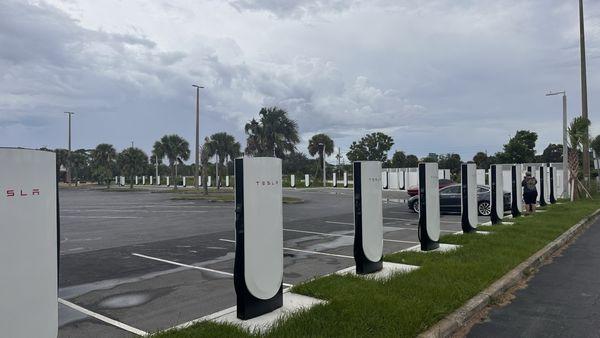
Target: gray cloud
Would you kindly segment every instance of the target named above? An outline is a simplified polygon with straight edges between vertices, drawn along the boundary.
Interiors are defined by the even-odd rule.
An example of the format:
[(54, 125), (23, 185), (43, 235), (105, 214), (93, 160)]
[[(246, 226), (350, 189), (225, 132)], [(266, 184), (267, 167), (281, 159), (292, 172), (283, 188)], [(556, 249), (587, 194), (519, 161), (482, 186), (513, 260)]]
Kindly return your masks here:
[[(178, 133), (192, 141), (195, 93), (191, 85), (197, 83), (207, 87), (201, 94), (201, 135), (227, 130), (244, 143), (243, 125), (265, 105), (283, 106), (299, 124), (305, 149), (307, 139), (316, 132), (328, 132), (343, 149), (367, 132), (384, 131), (395, 137), (396, 148), (419, 154), (453, 152), (470, 155), (479, 150), (497, 151), (516, 129), (531, 129), (540, 133), (540, 144), (560, 141), (560, 102), (542, 96), (547, 89), (566, 89), (569, 93), (571, 115), (578, 113), (578, 62), (576, 5), (553, 0), (453, 2), (441, 1), (273, 1), (231, 0), (230, 5), (213, 2), (192, 5), (175, 1), (166, 6), (143, 2), (126, 2), (131, 19), (124, 27), (118, 17), (94, 16), (96, 9), (74, 0), (74, 10), (41, 2), (2, 1), (0, 9), (0, 144), (10, 146), (64, 146), (66, 126), (63, 110), (76, 111), (74, 142), (88, 148), (100, 142), (113, 142), (119, 149), (133, 140), (149, 151), (153, 141), (166, 133)], [(600, 83), (595, 71), (600, 29), (600, 5), (588, 3), (589, 86), (591, 94)], [(592, 121), (597, 100), (590, 94)], [(315, 15), (323, 20), (306, 22)]]
[(244, 11), (262, 11), (271, 13), (278, 17), (292, 17), (299, 18), (325, 12), (337, 12), (347, 10), (359, 1), (357, 0), (229, 0), (230, 5), (239, 10)]

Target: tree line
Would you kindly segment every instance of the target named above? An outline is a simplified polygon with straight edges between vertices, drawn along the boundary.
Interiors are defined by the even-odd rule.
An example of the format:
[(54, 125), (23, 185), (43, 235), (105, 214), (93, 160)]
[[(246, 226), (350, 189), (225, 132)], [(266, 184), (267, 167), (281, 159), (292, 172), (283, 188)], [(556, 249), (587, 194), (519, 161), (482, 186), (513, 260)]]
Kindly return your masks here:
[[(91, 150), (79, 149), (71, 153), (70, 162), (67, 149), (56, 149), (57, 159), (57, 169), (70, 167), (73, 180), (91, 180), (109, 186), (116, 175), (128, 177), (131, 186), (136, 175), (169, 175), (174, 183), (181, 175), (194, 176), (194, 164), (186, 165), (185, 161), (190, 160), (190, 143), (178, 134), (165, 135), (154, 143), (150, 157), (141, 148), (129, 147), (118, 153), (113, 145), (104, 143)], [(244, 128), (247, 139), (244, 153), (249, 156), (271, 156), (285, 159), (283, 166), (284, 173), (301, 175), (309, 172), (319, 181), (325, 157), (334, 154), (336, 149), (333, 139), (326, 134), (320, 133), (313, 136), (309, 139), (307, 150), (312, 159), (296, 149), (300, 141), (297, 121), (290, 119), (286, 110), (276, 107), (266, 107), (259, 111), (258, 118), (254, 118), (247, 123)], [(461, 156), (455, 153), (440, 154), (432, 153), (420, 158), (413, 154), (408, 154), (401, 150), (396, 150), (388, 160), (388, 154), (394, 144), (393, 138), (381, 132), (375, 132), (367, 135), (352, 143), (345, 155), (350, 162), (346, 164), (339, 149), (335, 157), (337, 164), (324, 163), (332, 170), (349, 170), (352, 161), (367, 160), (382, 161), (383, 167), (394, 168), (405, 168), (416, 167), (420, 161), (438, 163), (441, 169), (449, 169), (454, 176), (458, 175), (462, 161)], [(477, 152), (472, 159), (479, 168), (488, 169), (491, 164), (501, 163), (562, 162), (562, 144), (549, 144), (540, 155), (536, 155), (535, 148), (538, 137), (537, 133), (526, 130), (519, 130), (503, 146), (503, 150), (489, 156), (485, 151)], [(219, 132), (205, 138), (200, 150), (201, 177), (216, 176), (218, 180), (222, 173), (233, 175), (232, 159), (242, 155), (240, 143), (236, 141), (235, 137), (225, 132)], [(582, 133), (580, 129), (589, 127), (589, 123), (573, 121), (569, 130), (570, 134)], [(593, 149), (600, 154), (600, 135), (590, 143)]]

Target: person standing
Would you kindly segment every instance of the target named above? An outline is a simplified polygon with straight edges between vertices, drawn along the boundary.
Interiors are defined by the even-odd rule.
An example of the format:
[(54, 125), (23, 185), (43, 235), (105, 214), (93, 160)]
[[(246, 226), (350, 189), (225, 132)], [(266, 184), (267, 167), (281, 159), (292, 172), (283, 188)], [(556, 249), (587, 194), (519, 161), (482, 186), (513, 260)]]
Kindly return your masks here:
[(536, 203), (538, 194), (536, 186), (537, 182), (536, 178), (532, 176), (530, 172), (527, 172), (521, 184), (523, 188), (523, 198), (526, 206), (525, 210), (529, 213), (534, 213), (536, 208)]

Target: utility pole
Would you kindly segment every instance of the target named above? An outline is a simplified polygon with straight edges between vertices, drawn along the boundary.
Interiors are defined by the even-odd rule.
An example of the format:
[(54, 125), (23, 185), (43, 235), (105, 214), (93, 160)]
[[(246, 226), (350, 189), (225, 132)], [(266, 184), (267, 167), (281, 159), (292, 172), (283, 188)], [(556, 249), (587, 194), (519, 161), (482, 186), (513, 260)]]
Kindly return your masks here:
[(326, 187), (326, 169), (325, 152), (325, 143), (323, 146), (323, 179), (323, 187)]
[(132, 163), (133, 165), (133, 155), (134, 141), (131, 141), (131, 146), (129, 155), (130, 157), (130, 188), (133, 189), (134, 181), (134, 169)]
[[(579, 0), (579, 10), (580, 32), (580, 41), (581, 63), (581, 88), (582, 110), (582, 117), (585, 119), (589, 119), (588, 114), (587, 84), (586, 73), (586, 63), (585, 40), (584, 17), (583, 0)], [(587, 128), (583, 142), (583, 158), (584, 180), (589, 183), (590, 175), (590, 165), (589, 142), (589, 128)]]
[(199, 184), (199, 161), (200, 163), (199, 155), (200, 157), (199, 150), (200, 146), (199, 137), (199, 90), (204, 88), (203, 86), (191, 85), (196, 88), (196, 119), (195, 142), (195, 169), (194, 173), (195, 173), (194, 183), (195, 189), (199, 189), (200, 185)]
[(562, 198), (569, 198), (569, 192), (568, 169), (568, 151), (567, 128), (567, 100), (566, 91), (559, 92), (550, 92), (545, 96), (550, 96), (562, 94), (563, 114), (563, 156), (563, 185), (562, 183), (563, 189)]
[(71, 112), (65, 112), (65, 114), (68, 114), (68, 151), (67, 162), (66, 175), (66, 179), (70, 187), (71, 185), (71, 123), (72, 115), (75, 113)]

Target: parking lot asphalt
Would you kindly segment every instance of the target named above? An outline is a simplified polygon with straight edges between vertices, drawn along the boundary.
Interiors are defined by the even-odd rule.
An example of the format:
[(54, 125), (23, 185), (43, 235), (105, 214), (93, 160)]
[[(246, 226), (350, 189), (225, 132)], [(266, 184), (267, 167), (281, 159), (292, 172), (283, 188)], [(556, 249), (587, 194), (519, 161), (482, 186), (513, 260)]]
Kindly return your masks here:
[[(166, 329), (236, 305), (232, 276), (234, 257), (234, 204), (202, 201), (174, 201), (169, 193), (133, 192), (111, 192), (81, 189), (72, 190), (61, 189), (59, 196), (61, 225), (59, 297), (94, 314), (112, 319), (126, 326), (148, 332)], [(354, 265), (353, 252), (353, 194), (351, 189), (314, 188), (310, 189), (284, 189), (284, 195), (304, 199), (302, 204), (284, 204), (284, 283), (295, 284)], [(418, 244), (417, 226), (418, 216), (407, 209), (405, 192), (384, 191), (384, 254), (393, 253)], [(62, 304), (59, 307), (60, 337), (86, 337), (95, 336), (110, 337), (131, 336), (131, 333)], [(442, 234), (457, 232), (461, 229), (459, 215), (442, 215)], [(489, 220), (481, 217), (481, 223)]]

